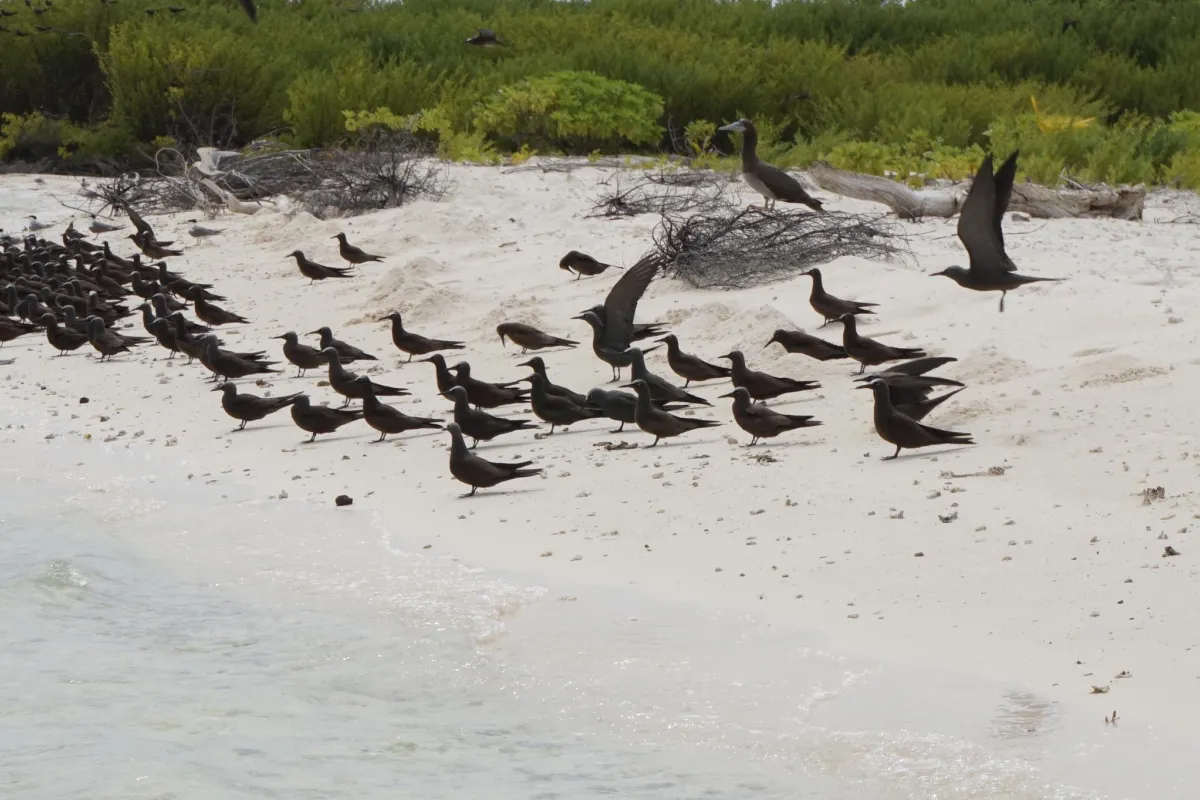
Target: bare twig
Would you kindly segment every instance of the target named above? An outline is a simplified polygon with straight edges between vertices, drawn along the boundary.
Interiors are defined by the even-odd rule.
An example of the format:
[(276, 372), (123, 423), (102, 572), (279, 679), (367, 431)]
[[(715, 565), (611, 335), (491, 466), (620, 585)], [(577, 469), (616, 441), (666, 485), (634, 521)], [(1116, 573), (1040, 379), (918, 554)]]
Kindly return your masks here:
[(620, 218), (650, 213), (675, 214), (688, 212), (709, 213), (732, 206), (737, 198), (737, 186), (733, 175), (721, 172), (666, 167), (646, 172), (618, 172), (599, 183), (600, 189), (588, 217)]

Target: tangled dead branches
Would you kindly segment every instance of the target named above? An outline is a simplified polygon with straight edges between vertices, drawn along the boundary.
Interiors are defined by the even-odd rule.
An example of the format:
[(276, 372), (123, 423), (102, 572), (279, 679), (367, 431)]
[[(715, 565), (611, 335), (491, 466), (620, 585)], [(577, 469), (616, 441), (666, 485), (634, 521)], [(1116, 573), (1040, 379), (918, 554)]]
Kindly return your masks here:
[(907, 241), (899, 226), (882, 215), (863, 215), (829, 211), (818, 213), (791, 211), (725, 208), (684, 218), (665, 214), (653, 233), (654, 247), (650, 254), (659, 255), (665, 263), (662, 274), (678, 278), (697, 288), (742, 289), (791, 278), (801, 271), (847, 256), (882, 260), (907, 253)]
[(737, 198), (737, 186), (734, 175), (720, 172), (660, 167), (655, 171), (630, 173), (621, 170), (599, 183), (600, 190), (587, 217), (621, 218), (651, 213), (670, 214), (689, 212), (711, 213), (731, 205)]

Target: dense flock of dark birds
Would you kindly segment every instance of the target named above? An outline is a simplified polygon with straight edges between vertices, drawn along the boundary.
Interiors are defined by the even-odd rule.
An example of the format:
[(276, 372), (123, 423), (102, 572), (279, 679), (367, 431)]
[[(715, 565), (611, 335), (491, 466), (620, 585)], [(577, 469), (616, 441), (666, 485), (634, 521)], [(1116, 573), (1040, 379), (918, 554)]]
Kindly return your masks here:
[[(103, 363), (139, 348), (155, 347), (204, 366), (227, 414), (239, 423), (237, 430), (285, 409), (310, 441), (361, 420), (378, 434), (377, 442), (412, 431), (443, 429), (443, 420), (407, 414), (381, 399), (407, 397), (411, 391), (353, 372), (353, 366), (380, 362), (380, 354), (338, 339), (331, 328), (281, 333), (281, 356), (302, 379), (308, 370), (321, 370), (342, 403), (337, 407), (314, 404), (306, 392), (269, 397), (239, 390), (235, 382), (280, 374), (286, 367), (263, 351), (228, 350), (217, 329), (248, 321), (222, 304), (227, 302), (213, 284), (196, 282), (169, 268), (166, 259), (180, 256), (171, 241), (158, 241), (151, 226), (131, 208), (125, 209), (136, 232), (127, 236), (141, 251), (126, 258), (113, 251), (107, 240), (97, 244), (71, 223), (55, 243), (32, 233), (50, 226), (31, 217), (24, 236), (0, 236), (0, 345), (26, 335), (42, 334), (58, 357), (89, 347)], [(451, 474), (474, 491), (541, 472), (529, 463), (488, 462), (473, 451), (480, 442), (549, 425), (547, 433), (597, 418), (635, 426), (658, 442), (722, 423), (690, 414), (713, 404), (692, 391), (693, 384), (728, 381), (733, 422), (750, 437), (749, 445), (822, 423), (812, 416), (782, 413), (766, 404), (822, 388), (820, 383), (756, 371), (742, 352), (734, 349), (711, 362), (686, 350), (663, 322), (635, 322), (637, 304), (658, 272), (658, 262), (646, 258), (623, 272), (602, 301), (572, 318), (590, 326), (592, 354), (611, 367), (614, 384), (626, 378), (617, 389), (597, 387), (581, 393), (553, 382), (541, 351), (573, 351), (580, 342), (546, 333), (526, 323), (504, 322), (495, 329), (502, 345), (520, 347), (530, 374), (503, 383), (481, 380), (464, 359), (449, 364), (446, 355), (467, 347), (461, 340), (431, 338), (407, 329), (399, 311), (378, 319), (390, 323), (391, 343), (401, 353), (431, 365), (437, 393), (450, 404)], [(922, 420), (965, 388), (961, 382), (929, 374), (956, 358), (928, 356), (923, 349), (892, 346), (859, 333), (857, 318), (877, 315), (878, 304), (840, 298), (827, 291), (821, 270), (811, 269), (809, 303), (823, 325), (842, 324), (841, 343), (798, 331), (777, 329), (764, 344), (819, 361), (846, 360), (860, 364), (855, 381), (874, 394), (874, 426), (879, 436), (899, 451), (938, 445), (973, 444), (970, 434), (927, 426)], [(982, 164), (963, 207), (957, 230), (970, 258), (970, 268), (951, 267), (940, 272), (968, 289), (1001, 292), (1001, 311), (1005, 293), (1036, 279), (1018, 275), (1004, 250), (1001, 226), (1015, 172), (1016, 153), (993, 175), (991, 155)], [(352, 275), (352, 268), (382, 259), (355, 246), (338, 233), (339, 255), (348, 267), (323, 266), (293, 251), (301, 275), (313, 281)], [(573, 250), (559, 265), (581, 275), (601, 275), (609, 266)], [(681, 383), (650, 371), (644, 354), (665, 346), (666, 365)], [(123, 226), (92, 218), (92, 235), (121, 234)], [(527, 406), (536, 419), (492, 413), (510, 406)], [(129, 333), (133, 314), (140, 313), (143, 333)]]

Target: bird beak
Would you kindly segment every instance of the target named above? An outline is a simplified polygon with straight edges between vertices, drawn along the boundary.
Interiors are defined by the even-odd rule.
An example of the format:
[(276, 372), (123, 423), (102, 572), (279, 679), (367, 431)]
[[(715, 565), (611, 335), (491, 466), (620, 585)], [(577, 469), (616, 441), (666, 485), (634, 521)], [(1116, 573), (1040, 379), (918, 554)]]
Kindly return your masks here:
[(216, 386), (212, 389), (209, 391), (219, 391), (223, 389), (225, 384), (221, 384)]
[(439, 392), (439, 395), (448, 399), (452, 398), (451, 397), (451, 394), (447, 392)]
[(718, 396), (720, 398), (730, 398), (735, 396), (737, 392), (731, 392)]
[(717, 131), (724, 132), (744, 132), (745, 129), (743, 124), (739, 121), (720, 127)]
[(273, 339), (279, 340), (283, 340), (287, 337), (283, 335), (278, 335), (280, 336), (270, 337)]
[(667, 342), (669, 337), (664, 337), (654, 340), (657, 342), (663, 342), (663, 343)]
[(506, 339), (505, 335), (501, 334), (499, 338), (500, 338), (502, 344), (503, 345), (501, 346), (506, 348)]
[(576, 320), (582, 320), (583, 316), (582, 315), (579, 315), (571, 317), (571, 319)]
[(531, 361), (525, 361), (527, 362), (522, 362), (516, 365), (518, 366), (522, 366), (531, 367), (531, 369), (533, 365)]
[(304, 335), (319, 335), (320, 332), (316, 330), (307, 333)]
[(732, 360), (732, 354), (726, 354), (719, 357), (717, 358)]
[(776, 343), (777, 339), (773, 337), (771, 340), (770, 340), (765, 344), (763, 349), (765, 349), (769, 347), (772, 343)]
[(626, 388), (635, 389), (636, 387), (632, 384), (624, 384), (626, 385), (622, 385), (618, 388)]
[(853, 388), (855, 389), (865, 389), (872, 388), (873, 384), (864, 383), (860, 385), (855, 387)]
[(942, 271), (936, 272), (935, 273), (931, 273), (930, 276), (943, 276), (947, 275), (945, 270)]
[(383, 318), (377, 319), (376, 322), (380, 323), (389, 321), (392, 319), (389, 317), (385, 317)]

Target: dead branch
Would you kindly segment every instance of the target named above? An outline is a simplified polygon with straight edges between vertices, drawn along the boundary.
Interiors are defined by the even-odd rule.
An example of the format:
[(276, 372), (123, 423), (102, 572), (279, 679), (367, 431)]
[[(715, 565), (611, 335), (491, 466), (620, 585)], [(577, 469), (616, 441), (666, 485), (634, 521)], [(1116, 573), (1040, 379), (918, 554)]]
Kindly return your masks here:
[(737, 200), (737, 185), (732, 174), (714, 171), (671, 168), (661, 168), (647, 172), (617, 172), (599, 183), (600, 190), (587, 217), (623, 218), (644, 214), (713, 213), (732, 206)]

